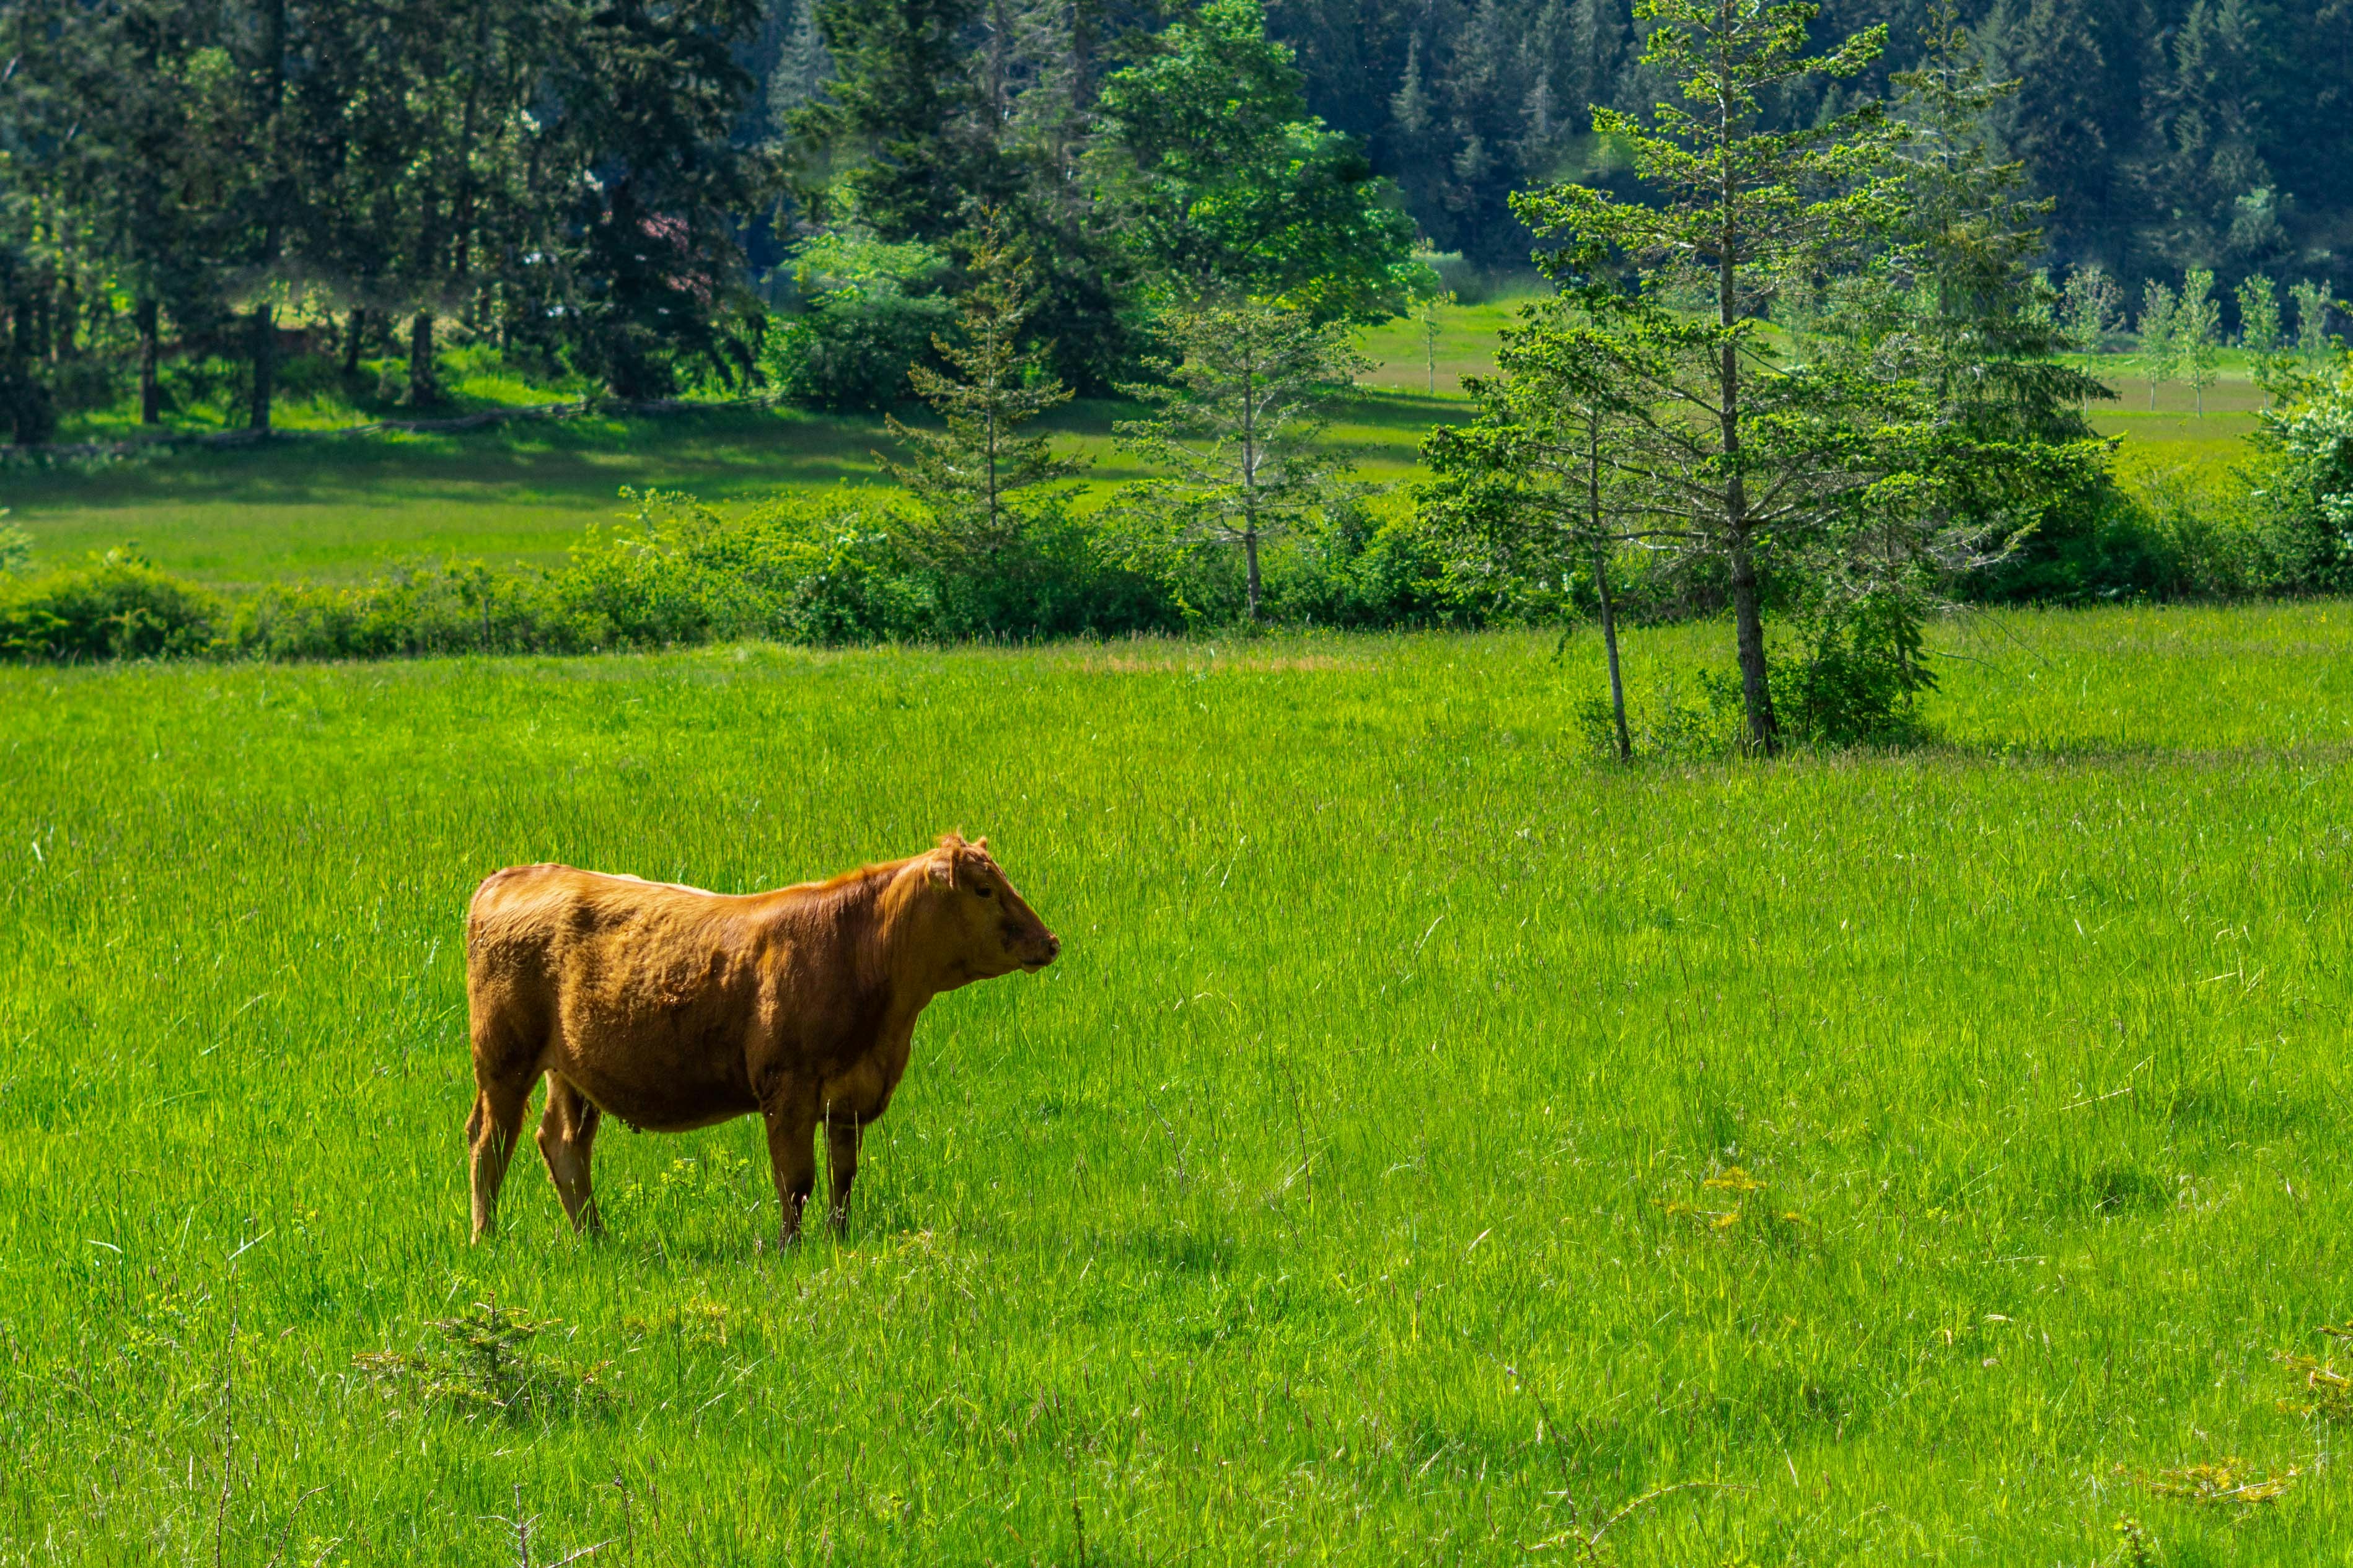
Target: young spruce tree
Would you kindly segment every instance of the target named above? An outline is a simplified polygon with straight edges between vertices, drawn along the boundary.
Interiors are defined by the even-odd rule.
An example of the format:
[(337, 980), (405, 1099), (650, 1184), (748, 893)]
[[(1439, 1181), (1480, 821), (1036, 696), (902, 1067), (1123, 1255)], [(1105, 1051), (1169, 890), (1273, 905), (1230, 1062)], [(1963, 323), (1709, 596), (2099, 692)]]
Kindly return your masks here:
[[(1896, 89), (1893, 244), (1884, 268), (1889, 332), (1879, 352), (1925, 385), (1946, 418), (1975, 436), (1994, 441), (2079, 442), (2093, 437), (2081, 411), (2091, 399), (2114, 397), (2112, 390), (2057, 358), (2073, 344), (2060, 314), (2061, 299), (2031, 265), (2043, 247), (2042, 222), (2053, 204), (2029, 193), (2021, 163), (1996, 159), (1986, 126), (2021, 83), (1993, 79), (1951, 0), (1929, 7), (1921, 58), (1913, 68), (1891, 75)], [(2080, 303), (2096, 312), (2096, 293)]]
[(1244, 298), (1186, 302), (1163, 312), (1160, 331), (1178, 357), (1146, 360), (1160, 381), (1121, 388), (1155, 411), (1148, 417), (1114, 423), (1120, 447), (1166, 471), (1165, 477), (1141, 482), (1130, 490), (1131, 510), (1164, 525), (1179, 542), (1218, 542), (1240, 547), (1244, 553), (1247, 614), (1254, 623), (1261, 617), (1261, 545), (1290, 531), (1303, 518), (1345, 497), (1350, 455), (1321, 446), (1331, 404), (1353, 395), (1355, 379), (1372, 366), (1353, 346), (1351, 329), (1343, 321), (1318, 325), (1306, 310)]
[(912, 552), (937, 571), (983, 570), (1019, 539), (1031, 519), (1034, 502), (1026, 492), (1077, 474), (1082, 464), (1054, 456), (1046, 438), (1021, 434), (1024, 425), (1071, 398), (1071, 392), (1045, 369), (1046, 348), (1022, 346), (1023, 329), (1034, 305), (1030, 267), (1004, 239), (996, 213), (990, 212), (973, 237), (968, 266), (974, 280), (960, 300), (955, 336), (934, 336), (933, 346), (955, 374), (951, 375), (917, 364), (908, 373), (916, 393), (944, 422), (939, 431), (911, 427), (892, 417), (885, 424), (907, 454), (904, 461), (879, 458), (885, 470), (921, 500), (924, 515), (906, 538)]

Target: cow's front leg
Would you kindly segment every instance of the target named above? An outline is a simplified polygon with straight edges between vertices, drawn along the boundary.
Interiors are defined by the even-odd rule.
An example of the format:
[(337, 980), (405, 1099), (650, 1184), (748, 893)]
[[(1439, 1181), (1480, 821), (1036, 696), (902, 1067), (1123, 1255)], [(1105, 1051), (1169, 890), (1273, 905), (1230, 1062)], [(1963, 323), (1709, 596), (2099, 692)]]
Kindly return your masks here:
[(855, 1178), (863, 1130), (855, 1116), (829, 1114), (826, 1121), (828, 1157), (829, 1220), (837, 1236), (847, 1234), (850, 1190)]
[(816, 1162), (813, 1142), (817, 1119), (815, 1108), (798, 1096), (779, 1100), (764, 1111), (773, 1174), (781, 1205), (780, 1245), (790, 1246), (798, 1239), (803, 1211), (815, 1187)]

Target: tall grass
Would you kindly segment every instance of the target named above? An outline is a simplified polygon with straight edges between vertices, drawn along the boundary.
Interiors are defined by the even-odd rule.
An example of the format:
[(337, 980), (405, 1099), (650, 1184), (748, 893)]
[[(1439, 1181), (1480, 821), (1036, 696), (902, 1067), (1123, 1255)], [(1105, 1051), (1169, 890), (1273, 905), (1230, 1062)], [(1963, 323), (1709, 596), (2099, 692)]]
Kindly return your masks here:
[[(2353, 1543), (2338, 1443), (2274, 1352), (2327, 1354), (2318, 1327), (2353, 1318), (2345, 1003), (2353, 616), (2319, 605), (2002, 616), (1954, 632), (1936, 749), (1751, 765), (1604, 765), (1577, 738), (1597, 656), (1517, 636), (816, 655), (751, 647), (651, 658), (343, 667), (0, 669), (0, 1563), (511, 1563), (521, 1510), (539, 1563), (609, 1539), (592, 1563), (1628, 1563), (2116, 1562), (2126, 1516), (2167, 1563), (2335, 1563)], [(1054, 969), (943, 997), (926, 1016), (904, 1089), (870, 1143), (851, 1237), (781, 1255), (757, 1126), (601, 1140), (605, 1244), (575, 1240), (523, 1151), (496, 1245), (469, 1249), (460, 1130), (470, 1097), (459, 940), (464, 896), (491, 868), (545, 858), (746, 889), (907, 852), (951, 826), (984, 833), (1067, 947)], [(533, 1397), (490, 1405), (462, 1346), (515, 1311), (558, 1321), (527, 1341)], [(1724, 656), (1705, 626), (1639, 639), (1638, 706)], [(2160, 1495), (2168, 1469), (2227, 1460), (2285, 1490), (2260, 1503)]]

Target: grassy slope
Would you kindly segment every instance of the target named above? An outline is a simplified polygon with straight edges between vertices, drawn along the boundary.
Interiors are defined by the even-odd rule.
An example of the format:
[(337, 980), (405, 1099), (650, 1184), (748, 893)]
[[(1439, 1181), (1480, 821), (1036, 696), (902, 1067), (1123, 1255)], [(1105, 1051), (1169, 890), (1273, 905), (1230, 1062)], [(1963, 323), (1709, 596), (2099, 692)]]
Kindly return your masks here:
[[(0, 503), (35, 534), (43, 559), (63, 563), (130, 540), (160, 563), (220, 583), (247, 583), (290, 575), (353, 576), (406, 557), (556, 560), (587, 524), (618, 516), (623, 484), (687, 489), (720, 503), (786, 489), (874, 481), (873, 449), (888, 443), (879, 421), (786, 412), (724, 411), (659, 419), (589, 420), (447, 436), (381, 437), (256, 450), (186, 451), (140, 460), (42, 470), (0, 465)], [(1420, 326), (1399, 320), (1366, 335), (1376, 393), (1334, 436), (1363, 450), (1368, 477), (1391, 482), (1414, 477), (1418, 445), (1430, 426), (1465, 415), (1459, 377), (1491, 369), (1496, 331), (1517, 314), (1515, 300), (1446, 310), (1435, 347), (1435, 385)], [(2127, 437), (2120, 468), (2128, 478), (2154, 468), (2211, 472), (2240, 458), (2255, 399), (2240, 366), (2209, 394), (2207, 416), (2192, 417), (2185, 388), (2162, 388), (2158, 414), (2147, 413), (2145, 384), (2121, 375), (2129, 361), (2103, 359), (2122, 399), (2097, 411), (2098, 428)], [(1114, 405), (1078, 406), (1058, 423), (1074, 449), (1093, 459), (1098, 491), (1137, 473), (1109, 441)], [(522, 396), (517, 388), (480, 378), (466, 383), (481, 404)]]
[[(635, 659), (1, 672), (0, 1323), (7, 1343), (0, 1563), (214, 1562), (312, 1561), (397, 1565), (511, 1561), (513, 1500), (543, 1520), (539, 1560), (628, 1531), (639, 1563), (1075, 1562), (1116, 1563), (1512, 1563), (1655, 1488), (1694, 1480), (1609, 1531), (1625, 1564), (2093, 1562), (2135, 1514), (2176, 1563), (2305, 1565), (2353, 1549), (2353, 1494), (2271, 1356), (2348, 1317), (2347, 752), (2353, 736), (2353, 616), (2331, 605), (2011, 616), (1975, 623), (1935, 707), (1954, 744), (1920, 755), (1615, 772), (1586, 761), (1569, 711), (1599, 684), (1593, 647), (1508, 637), (825, 656), (753, 648)], [(668, 1139), (609, 1131), (597, 1152), (611, 1240), (575, 1241), (525, 1149), (498, 1246), (468, 1249), (460, 1132), (470, 1097), (458, 932), (466, 891), (491, 867), (546, 857), (742, 889), (909, 850), (954, 825), (985, 832), (1070, 947), (1060, 965), (937, 1002), (901, 1097), (871, 1142), (854, 1237), (780, 1258), (754, 1124)], [(375, 1391), (351, 1362), (488, 1295), (561, 1320), (559, 1357), (611, 1363), (607, 1411), (510, 1424)], [(2280, 1501), (2247, 1510), (2157, 1499), (2132, 1477), (2227, 1457), (2306, 1474)], [(1642, 694), (1723, 652), (1704, 626), (1636, 639)]]
[[(34, 536), (43, 560), (69, 562), (130, 540), (158, 563), (220, 583), (252, 582), (290, 575), (356, 576), (395, 559), (445, 555), (556, 560), (588, 524), (622, 515), (621, 486), (686, 489), (719, 504), (775, 492), (879, 480), (872, 451), (891, 445), (880, 421), (784, 411), (724, 410), (654, 418), (587, 419), (452, 435), (384, 436), (261, 449), (190, 450), (103, 465), (0, 468), (0, 500)], [(1427, 398), (1391, 393), (1370, 399), (1333, 437), (1367, 447), (1366, 476), (1384, 480), (1409, 478), (1420, 436), (1442, 413)], [(1112, 447), (1110, 422), (1125, 410), (1103, 404), (1077, 408), (1056, 422), (1069, 450), (1093, 459), (1092, 484), (1104, 488), (1142, 473)]]

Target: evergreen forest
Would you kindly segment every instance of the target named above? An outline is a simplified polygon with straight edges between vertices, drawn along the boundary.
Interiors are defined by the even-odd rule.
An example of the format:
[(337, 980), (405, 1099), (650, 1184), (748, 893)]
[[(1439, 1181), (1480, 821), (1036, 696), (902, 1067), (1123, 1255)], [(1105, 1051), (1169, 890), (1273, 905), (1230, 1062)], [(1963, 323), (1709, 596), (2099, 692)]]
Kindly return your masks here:
[[(1465, 295), (1527, 274), (1536, 237), (1510, 198), (1564, 180), (1638, 195), (1626, 139), (1595, 129), (1596, 108), (1647, 121), (1673, 85), (1643, 54), (1655, 21), (1629, 0), (1275, 0), (1205, 20), (1184, 0), (10, 0), (0, 26), (0, 433), (38, 443), (77, 410), (134, 400), (149, 426), (197, 401), (266, 429), (280, 381), (336, 371), (389, 405), (434, 405), (440, 354), (482, 342), (624, 399), (773, 387), (817, 406), (881, 406), (909, 395), (902, 362), (921, 355), (963, 279), (953, 243), (977, 204), (999, 208), (1039, 264), (1055, 370), (1082, 395), (1105, 393), (1137, 372), (1151, 277), (1225, 268), (1258, 286), (1316, 288), (1319, 313), (1365, 318), (1402, 309), (1412, 284), (1394, 253), (1411, 239)], [(1976, 130), (2048, 205), (2036, 258), (2056, 277), (2094, 266), (2139, 303), (2139, 280), (2211, 271), (2229, 331), (2244, 279), (2326, 287), (2353, 239), (2353, 13), (2344, 0), (1974, 0), (1957, 16), (1988, 80), (2019, 86), (1981, 104)], [(1766, 124), (1806, 127), (1879, 98), (1932, 47), (1931, 0), (1879, 7), (1832, 0), (1809, 26), (1817, 43), (1883, 24), (1884, 48), (1852, 78), (1793, 78), (1759, 99)]]

